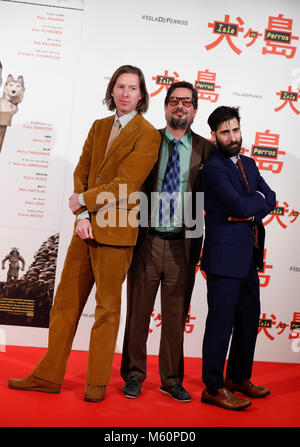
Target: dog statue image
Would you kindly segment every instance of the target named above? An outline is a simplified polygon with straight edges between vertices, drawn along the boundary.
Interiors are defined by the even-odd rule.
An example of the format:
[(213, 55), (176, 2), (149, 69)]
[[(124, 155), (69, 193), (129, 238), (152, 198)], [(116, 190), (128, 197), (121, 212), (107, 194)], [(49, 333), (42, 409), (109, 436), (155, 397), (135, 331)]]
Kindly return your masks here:
[(9, 74), (7, 80), (4, 85), (3, 90), (3, 95), (0, 99), (0, 112), (8, 112), (14, 115), (18, 110), (18, 104), (22, 101), (24, 94), (25, 89), (23, 76), (21, 75), (15, 80), (11, 74)]
[(24, 79), (20, 74), (16, 80), (10, 73), (6, 79), (8, 80), (4, 83), (3, 90), (3, 94), (0, 100), (0, 153), (2, 148), (7, 126), (11, 126), (12, 122), (12, 117), (17, 113), (19, 104), (22, 100), (25, 92)]

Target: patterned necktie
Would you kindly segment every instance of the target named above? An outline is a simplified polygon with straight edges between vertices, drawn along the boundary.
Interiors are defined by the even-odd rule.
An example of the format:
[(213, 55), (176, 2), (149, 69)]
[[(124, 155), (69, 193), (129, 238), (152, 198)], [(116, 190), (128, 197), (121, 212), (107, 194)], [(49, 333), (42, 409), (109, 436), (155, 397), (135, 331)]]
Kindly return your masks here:
[[(249, 193), (250, 191), (250, 187), (248, 181), (241, 159), (238, 159), (236, 163), (236, 164), (241, 172), (242, 175), (247, 185)], [(259, 248), (258, 241), (258, 229), (257, 224), (254, 224), (254, 246), (257, 248)]]
[(180, 167), (178, 147), (181, 142), (180, 140), (172, 139), (173, 149), (172, 154), (169, 160), (166, 169), (162, 188), (162, 192), (161, 196), (159, 214), (159, 224), (165, 227), (169, 224), (171, 219), (175, 212), (177, 204), (180, 180)]
[(113, 125), (111, 130), (109, 138), (106, 149), (104, 158), (105, 157), (110, 147), (117, 136), (120, 128), (121, 126), (121, 124), (119, 120), (116, 120)]

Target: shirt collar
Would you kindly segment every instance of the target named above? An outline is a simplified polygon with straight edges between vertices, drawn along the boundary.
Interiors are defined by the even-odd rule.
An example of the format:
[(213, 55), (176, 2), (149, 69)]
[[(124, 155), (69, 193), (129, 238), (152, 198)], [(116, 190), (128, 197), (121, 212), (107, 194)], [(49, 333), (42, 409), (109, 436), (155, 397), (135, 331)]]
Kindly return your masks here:
[(137, 113), (137, 111), (133, 111), (129, 113), (121, 116), (122, 117), (118, 117), (117, 112), (115, 115), (114, 122), (118, 119), (121, 125), (121, 128), (124, 128), (131, 120)]
[[(191, 146), (191, 138), (192, 140), (191, 130), (189, 130), (180, 140), (182, 143), (186, 148), (190, 148)], [(167, 141), (166, 142), (168, 143), (174, 139), (175, 138), (171, 133), (168, 128), (166, 128), (165, 133), (165, 135), (164, 135)]]
[(235, 156), (230, 157), (230, 158), (235, 165), (236, 165), (238, 159), (240, 159), (239, 155)]

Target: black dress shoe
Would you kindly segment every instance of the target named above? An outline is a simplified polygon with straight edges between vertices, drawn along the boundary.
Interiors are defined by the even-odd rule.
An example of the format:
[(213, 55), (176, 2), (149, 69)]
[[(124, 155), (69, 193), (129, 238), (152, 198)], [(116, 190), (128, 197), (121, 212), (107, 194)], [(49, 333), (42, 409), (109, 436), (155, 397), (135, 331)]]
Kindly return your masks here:
[(181, 402), (189, 402), (191, 401), (191, 397), (189, 393), (185, 390), (181, 384), (177, 384), (171, 387), (166, 387), (160, 386), (160, 391), (166, 394), (167, 394), (174, 399)]
[(136, 376), (132, 376), (134, 377), (130, 377), (126, 382), (122, 390), (122, 392), (125, 397), (132, 398), (137, 398), (140, 396), (141, 392), (141, 383)]

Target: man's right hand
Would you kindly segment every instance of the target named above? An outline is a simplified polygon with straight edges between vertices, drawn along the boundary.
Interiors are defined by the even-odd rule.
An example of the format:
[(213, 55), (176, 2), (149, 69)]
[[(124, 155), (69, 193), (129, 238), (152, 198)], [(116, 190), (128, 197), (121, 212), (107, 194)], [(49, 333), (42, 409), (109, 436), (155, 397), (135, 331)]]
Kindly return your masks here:
[(85, 239), (94, 239), (91, 223), (90, 223), (89, 219), (82, 219), (78, 220), (75, 231), (75, 234), (84, 240)]

